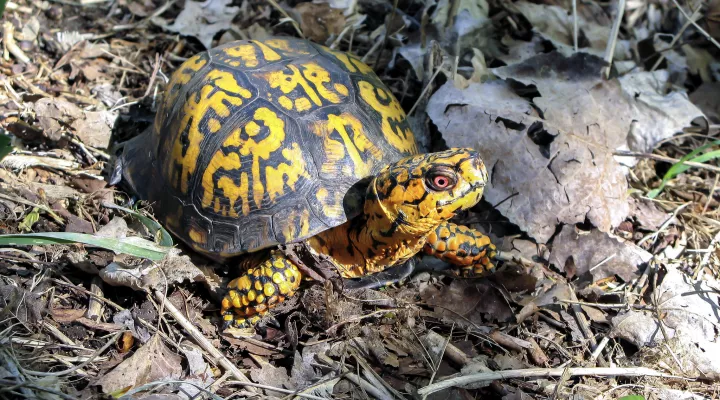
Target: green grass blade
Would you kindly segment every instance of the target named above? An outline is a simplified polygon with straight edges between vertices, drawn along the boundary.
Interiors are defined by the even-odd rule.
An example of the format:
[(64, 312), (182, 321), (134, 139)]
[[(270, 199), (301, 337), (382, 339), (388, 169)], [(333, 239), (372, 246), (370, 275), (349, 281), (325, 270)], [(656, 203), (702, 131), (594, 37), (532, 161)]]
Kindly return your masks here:
[[(11, 152), (13, 148), (12, 145), (11, 137), (7, 135), (0, 133), (0, 160), (1, 160)], [(0, 0), (1, 3), (4, 0)]]
[(720, 157), (718, 150), (713, 151), (703, 154), (699, 154), (711, 147), (720, 145), (720, 141), (713, 141), (694, 150), (683, 157), (666, 172), (659, 187), (648, 192), (647, 198), (655, 198), (660, 194), (668, 182), (680, 174), (694, 167), (685, 163), (690, 162), (702, 163)]
[(142, 258), (145, 258), (156, 261), (163, 259), (165, 255), (170, 249), (170, 247), (162, 247), (150, 241), (137, 237), (129, 237), (120, 239), (112, 238), (106, 238), (88, 234), (73, 233), (67, 232), (49, 232), (47, 233), (12, 234), (0, 235), (0, 246), (44, 245), (51, 244), (67, 244), (80, 243)]
[(150, 232), (156, 239), (156, 241), (159, 245), (169, 247), (173, 246), (173, 240), (169, 232), (162, 227), (158, 222), (134, 210), (113, 204), (104, 204), (106, 207), (120, 210), (132, 215), (134, 217), (138, 219)]

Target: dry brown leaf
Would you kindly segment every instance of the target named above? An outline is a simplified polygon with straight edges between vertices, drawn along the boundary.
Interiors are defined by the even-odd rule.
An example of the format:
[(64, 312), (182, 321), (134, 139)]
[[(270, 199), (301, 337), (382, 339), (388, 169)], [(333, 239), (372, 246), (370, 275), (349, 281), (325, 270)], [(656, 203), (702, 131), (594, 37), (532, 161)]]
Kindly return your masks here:
[(75, 321), (80, 318), (84, 316), (88, 309), (83, 308), (81, 309), (52, 309), (51, 314), (54, 320), (59, 323), (69, 323)]
[(712, 83), (705, 82), (690, 95), (690, 100), (703, 111), (710, 121), (715, 124), (720, 123), (720, 94), (720, 82), (710, 82)]
[(196, 38), (208, 49), (212, 48), (213, 37), (220, 32), (231, 28), (231, 22), (240, 11), (239, 7), (231, 7), (232, 0), (208, 0), (201, 2), (190, 0), (186, 0), (184, 8), (171, 25), (164, 19), (160, 17), (156, 17), (152, 19), (154, 23), (170, 31), (179, 33), (184, 36), (192, 36)]
[(564, 270), (567, 263), (572, 259), (575, 269), (575, 273), (585, 285), (610, 277), (619, 276), (624, 282), (629, 282), (638, 277), (642, 272), (641, 265), (647, 262), (652, 258), (651, 254), (630, 242), (626, 242), (597, 230), (586, 232), (579, 231), (573, 226), (566, 225), (553, 241), (553, 246), (550, 258), (550, 262), (555, 264), (558, 269)]
[(183, 369), (181, 364), (182, 358), (168, 349), (159, 335), (155, 335), (143, 346), (137, 350), (134, 354), (108, 373), (98, 379), (97, 384), (101, 386), (104, 393), (114, 393), (124, 390), (128, 390), (146, 383), (159, 380), (180, 378)]
[[(259, 357), (255, 357), (254, 360), (260, 364), (261, 368), (259, 369), (250, 369), (250, 378), (257, 383), (279, 388), (292, 390), (296, 389), (288, 374), (286, 369), (282, 367), (276, 367)], [(268, 396), (274, 396), (281, 397), (285, 395), (280, 392), (264, 389), (265, 394)]]
[(326, 3), (303, 2), (296, 5), (294, 11), (299, 15), (301, 30), (306, 37), (317, 43), (325, 43), (329, 37), (340, 34), (345, 25), (345, 18), (341, 9), (332, 8)]
[(43, 129), (47, 138), (56, 141), (62, 137), (64, 126), (69, 126), (72, 132), (80, 138), (84, 144), (98, 148), (105, 148), (109, 146), (113, 126), (117, 117), (117, 113), (106, 111), (98, 111), (92, 112), (82, 110), (74, 104), (57, 98), (42, 98), (35, 103), (35, 111), (40, 125)]
[(169, 251), (164, 259), (158, 263), (153, 263), (149, 262), (135, 266), (126, 266), (119, 263), (112, 263), (100, 271), (99, 276), (107, 283), (114, 286), (122, 286), (129, 287), (135, 290), (143, 290), (156, 289), (163, 290), (166, 286), (184, 282), (186, 280), (193, 282), (202, 282), (204, 279), (202, 272), (194, 265), (188, 256), (184, 255), (180, 255), (180, 249), (173, 249)]
[(466, 326), (468, 322), (480, 325), (484, 324), (488, 321), (506, 322), (514, 319), (514, 314), (500, 292), (485, 281), (453, 280), (452, 284), (439, 288), (431, 286), (422, 291), (420, 295), (425, 302), (434, 308), (434, 312), (438, 317)]

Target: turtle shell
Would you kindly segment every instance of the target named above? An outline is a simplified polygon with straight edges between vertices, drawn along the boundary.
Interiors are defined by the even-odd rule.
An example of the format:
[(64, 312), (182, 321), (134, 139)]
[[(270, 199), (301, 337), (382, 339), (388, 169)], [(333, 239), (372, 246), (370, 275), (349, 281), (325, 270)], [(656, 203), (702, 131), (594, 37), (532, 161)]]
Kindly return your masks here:
[(172, 76), (159, 107), (152, 127), (126, 144), (121, 160), (123, 179), (139, 197), (150, 201), (160, 222), (175, 235), (199, 251), (220, 258), (227, 257), (304, 239), (341, 224), (362, 212), (363, 180), (378, 173), (387, 164), (418, 152), (418, 145), (399, 103), (370, 67), (351, 55), (299, 39), (273, 38), (261, 41), (235, 41), (196, 55), (182, 64)]

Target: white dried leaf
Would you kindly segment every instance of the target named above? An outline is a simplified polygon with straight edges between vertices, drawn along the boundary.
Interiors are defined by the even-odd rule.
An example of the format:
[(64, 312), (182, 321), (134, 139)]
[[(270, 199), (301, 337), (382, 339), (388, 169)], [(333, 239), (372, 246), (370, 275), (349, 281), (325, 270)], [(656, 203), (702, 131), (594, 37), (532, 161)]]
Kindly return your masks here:
[(185, 36), (191, 36), (195, 37), (209, 50), (212, 46), (212, 42), (215, 35), (220, 32), (229, 29), (232, 21), (240, 11), (240, 7), (231, 7), (232, 0), (207, 0), (203, 2), (189, 0), (185, 2), (185, 7), (172, 24), (168, 24), (167, 21), (159, 17), (154, 18), (153, 22), (162, 27), (170, 31), (179, 33)]

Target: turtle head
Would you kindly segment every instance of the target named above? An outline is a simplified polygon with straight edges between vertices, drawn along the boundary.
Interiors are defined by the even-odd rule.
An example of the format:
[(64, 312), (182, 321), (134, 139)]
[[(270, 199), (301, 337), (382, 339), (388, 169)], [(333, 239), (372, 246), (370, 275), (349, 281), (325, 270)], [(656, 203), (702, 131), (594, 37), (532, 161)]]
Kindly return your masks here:
[(368, 199), (365, 212), (369, 215), (380, 212), (384, 217), (393, 221), (393, 225), (400, 229), (404, 229), (410, 232), (416, 228), (421, 231), (425, 231), (453, 217), (457, 212), (471, 208), (479, 202), (488, 179), (488, 174), (484, 164), (478, 153), (471, 149), (451, 149), (444, 151), (412, 156), (389, 165), (376, 176), (368, 191)]

